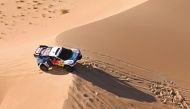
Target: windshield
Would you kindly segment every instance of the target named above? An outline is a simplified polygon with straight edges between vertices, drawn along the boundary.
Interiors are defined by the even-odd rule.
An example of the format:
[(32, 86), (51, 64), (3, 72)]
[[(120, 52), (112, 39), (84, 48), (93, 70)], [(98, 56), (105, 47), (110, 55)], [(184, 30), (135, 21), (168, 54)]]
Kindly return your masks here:
[(66, 49), (67, 48), (62, 48), (62, 50), (58, 57), (64, 60), (65, 60), (69, 59), (72, 55), (72, 50)]

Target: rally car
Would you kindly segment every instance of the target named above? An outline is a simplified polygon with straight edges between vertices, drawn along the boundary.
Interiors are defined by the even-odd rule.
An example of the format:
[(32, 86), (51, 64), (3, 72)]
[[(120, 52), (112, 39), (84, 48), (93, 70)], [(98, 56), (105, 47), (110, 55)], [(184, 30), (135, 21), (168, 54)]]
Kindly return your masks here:
[(75, 67), (76, 62), (82, 58), (82, 55), (79, 49), (72, 48), (70, 49), (62, 47), (51, 47), (44, 45), (40, 45), (36, 50), (34, 54), (34, 56), (37, 60), (37, 63), (39, 67), (42, 71), (49, 71), (53, 66), (57, 66), (62, 67), (69, 71), (73, 70), (74, 65)]

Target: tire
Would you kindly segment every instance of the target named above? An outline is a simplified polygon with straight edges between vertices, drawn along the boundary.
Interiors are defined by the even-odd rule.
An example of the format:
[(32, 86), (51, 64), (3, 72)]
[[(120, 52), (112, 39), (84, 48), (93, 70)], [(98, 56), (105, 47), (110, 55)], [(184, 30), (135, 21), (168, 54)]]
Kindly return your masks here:
[(80, 57), (79, 55), (78, 60), (81, 60), (82, 59), (82, 55), (80, 53)]
[(74, 68), (68, 65), (66, 65), (65, 64), (64, 69), (66, 69), (66, 71), (71, 72), (73, 72)]
[(41, 64), (40, 67), (41, 70), (45, 72), (47, 72), (49, 70), (48, 67), (44, 66), (46, 65)]

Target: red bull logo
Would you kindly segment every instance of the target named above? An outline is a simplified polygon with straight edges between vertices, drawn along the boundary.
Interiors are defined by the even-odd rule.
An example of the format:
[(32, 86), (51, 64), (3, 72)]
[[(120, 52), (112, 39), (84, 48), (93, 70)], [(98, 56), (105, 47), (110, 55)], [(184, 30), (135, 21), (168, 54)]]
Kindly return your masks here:
[(62, 60), (52, 60), (51, 62), (55, 65), (57, 65), (63, 67), (64, 65), (64, 61)]

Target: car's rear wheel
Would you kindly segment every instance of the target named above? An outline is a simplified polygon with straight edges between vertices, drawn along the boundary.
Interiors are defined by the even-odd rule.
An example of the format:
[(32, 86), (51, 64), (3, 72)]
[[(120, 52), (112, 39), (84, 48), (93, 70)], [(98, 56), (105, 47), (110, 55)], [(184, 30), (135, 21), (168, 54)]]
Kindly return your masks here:
[(40, 67), (41, 70), (47, 72), (49, 70), (48, 67), (47, 67), (43, 64), (41, 64)]

